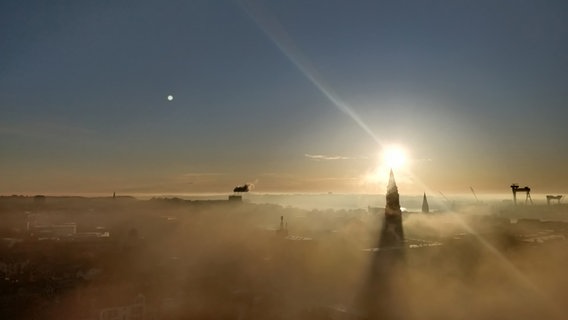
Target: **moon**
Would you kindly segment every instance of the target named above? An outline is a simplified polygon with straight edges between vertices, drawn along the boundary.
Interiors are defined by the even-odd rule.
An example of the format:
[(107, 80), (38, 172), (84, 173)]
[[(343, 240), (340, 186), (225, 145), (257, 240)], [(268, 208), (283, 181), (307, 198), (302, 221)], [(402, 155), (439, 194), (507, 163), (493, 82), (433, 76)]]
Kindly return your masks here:
[(167, 98), (168, 101), (172, 101), (174, 99), (173, 95), (168, 95)]

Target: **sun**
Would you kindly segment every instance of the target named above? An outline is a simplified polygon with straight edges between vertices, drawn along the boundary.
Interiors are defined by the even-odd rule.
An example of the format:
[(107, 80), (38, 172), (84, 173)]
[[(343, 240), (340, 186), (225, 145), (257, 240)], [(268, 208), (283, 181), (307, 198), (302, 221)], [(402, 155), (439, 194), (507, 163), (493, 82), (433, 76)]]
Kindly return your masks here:
[(383, 149), (382, 155), (383, 163), (391, 169), (399, 169), (403, 167), (406, 163), (407, 159), (406, 151), (402, 147), (398, 146), (389, 146)]

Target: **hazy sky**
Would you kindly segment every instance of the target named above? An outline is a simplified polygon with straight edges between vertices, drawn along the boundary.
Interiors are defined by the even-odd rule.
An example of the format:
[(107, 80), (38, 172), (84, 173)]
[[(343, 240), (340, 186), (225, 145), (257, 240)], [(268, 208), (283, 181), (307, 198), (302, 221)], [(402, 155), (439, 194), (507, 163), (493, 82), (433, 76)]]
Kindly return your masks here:
[(230, 192), (235, 185), (254, 181), (257, 192), (384, 192), (383, 180), (371, 178), (377, 169), (383, 174), (380, 154), (385, 147), (395, 143), (407, 150), (409, 161), (398, 172), (401, 191), (414, 194), (424, 191), (468, 192), (471, 185), (479, 192), (508, 192), (511, 182), (530, 185), (535, 193), (568, 193), (568, 6), (565, 1), (157, 1), (0, 1), (0, 193), (159, 192)]

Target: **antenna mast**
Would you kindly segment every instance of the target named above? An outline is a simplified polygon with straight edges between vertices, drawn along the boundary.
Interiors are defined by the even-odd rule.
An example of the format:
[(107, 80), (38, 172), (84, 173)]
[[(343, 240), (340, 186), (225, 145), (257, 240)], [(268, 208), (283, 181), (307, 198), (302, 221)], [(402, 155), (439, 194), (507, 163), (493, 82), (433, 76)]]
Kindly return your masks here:
[(477, 202), (479, 202), (479, 200), (473, 188), (473, 187), (470, 186), (470, 189), (474, 196)]

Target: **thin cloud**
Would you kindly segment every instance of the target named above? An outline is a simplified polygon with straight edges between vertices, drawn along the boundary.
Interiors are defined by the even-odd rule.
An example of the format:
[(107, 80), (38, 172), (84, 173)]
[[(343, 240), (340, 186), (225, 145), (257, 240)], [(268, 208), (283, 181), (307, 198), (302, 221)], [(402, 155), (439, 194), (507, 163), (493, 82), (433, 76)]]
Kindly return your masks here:
[(10, 125), (0, 124), (0, 134), (19, 136), (28, 138), (43, 139), (60, 139), (83, 138), (94, 135), (94, 131), (83, 127), (75, 126), (54, 122), (44, 122), (32, 121), (34, 122), (21, 123), (14, 125)]
[(188, 172), (180, 175), (177, 178), (178, 181), (184, 181), (185, 183), (198, 184), (205, 183), (209, 183), (221, 180), (227, 177), (228, 175), (227, 173), (213, 172)]
[(307, 180), (315, 182), (320, 182), (339, 181), (357, 181), (361, 180), (357, 177), (324, 177), (320, 178), (315, 178), (307, 179)]
[(212, 172), (191, 172), (189, 173), (185, 173), (181, 176), (184, 177), (202, 177), (219, 176), (226, 175), (226, 173)]
[(433, 160), (430, 158), (417, 158), (413, 159), (410, 159), (411, 161), (416, 163), (425, 162), (430, 162)]
[(367, 159), (367, 157), (352, 157), (348, 156), (332, 155), (311, 154), (310, 154), (305, 154), (304, 156), (309, 159), (317, 161), (321, 161), (340, 160), (350, 160)]

